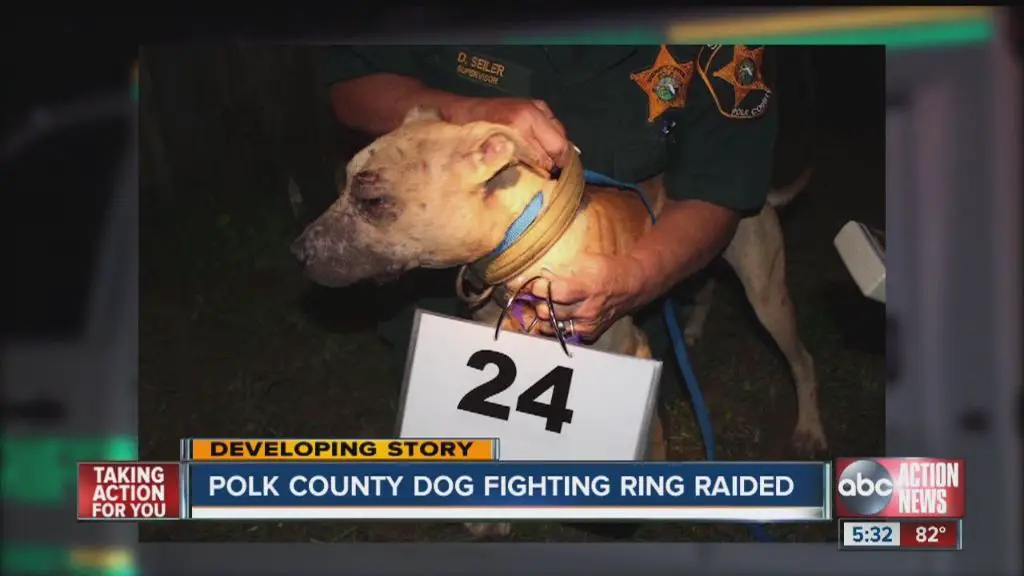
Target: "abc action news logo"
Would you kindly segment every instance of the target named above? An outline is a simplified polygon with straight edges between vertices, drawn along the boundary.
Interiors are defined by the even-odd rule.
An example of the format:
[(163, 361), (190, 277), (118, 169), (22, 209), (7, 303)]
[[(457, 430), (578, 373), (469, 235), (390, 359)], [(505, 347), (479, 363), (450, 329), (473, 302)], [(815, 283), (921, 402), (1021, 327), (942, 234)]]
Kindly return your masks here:
[(960, 459), (894, 458), (862, 459), (845, 458), (836, 461), (836, 517), (929, 518), (958, 518), (964, 516), (965, 472), (964, 461)]

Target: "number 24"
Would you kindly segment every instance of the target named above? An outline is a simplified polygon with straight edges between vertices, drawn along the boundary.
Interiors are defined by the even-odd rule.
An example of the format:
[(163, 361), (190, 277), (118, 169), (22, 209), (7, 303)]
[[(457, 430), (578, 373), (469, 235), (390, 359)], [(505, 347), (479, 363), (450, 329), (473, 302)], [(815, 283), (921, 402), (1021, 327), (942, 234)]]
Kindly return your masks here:
[[(573, 372), (572, 368), (557, 366), (522, 393), (517, 399), (516, 411), (546, 419), (546, 430), (560, 434), (564, 425), (572, 422), (573, 410), (567, 408), (567, 404)], [(510, 407), (490, 401), (491, 397), (504, 391), (513, 385), (517, 374), (517, 368), (513, 359), (502, 353), (491, 350), (479, 350), (468, 359), (467, 366), (483, 371), (488, 365), (495, 365), (498, 369), (497, 375), (490, 380), (472, 389), (462, 398), (457, 406), (459, 410), (506, 421), (510, 418)], [(536, 399), (548, 389), (552, 389), (551, 404), (545, 404)]]

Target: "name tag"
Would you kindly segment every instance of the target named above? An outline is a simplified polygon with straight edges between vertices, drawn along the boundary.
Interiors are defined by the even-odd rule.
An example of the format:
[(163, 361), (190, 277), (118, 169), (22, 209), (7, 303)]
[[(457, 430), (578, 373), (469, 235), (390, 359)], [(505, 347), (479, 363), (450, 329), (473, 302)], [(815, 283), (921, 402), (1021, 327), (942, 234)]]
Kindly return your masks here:
[(517, 97), (530, 97), (531, 70), (515, 63), (473, 49), (455, 48), (443, 48), (436, 61), (442, 69), (454, 75), (460, 79), (496, 89)]

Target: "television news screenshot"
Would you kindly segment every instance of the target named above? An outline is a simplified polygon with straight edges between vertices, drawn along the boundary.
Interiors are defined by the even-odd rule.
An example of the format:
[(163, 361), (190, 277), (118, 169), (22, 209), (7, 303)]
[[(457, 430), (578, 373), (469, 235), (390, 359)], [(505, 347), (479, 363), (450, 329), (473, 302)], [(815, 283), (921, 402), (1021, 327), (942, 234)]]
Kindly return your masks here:
[[(831, 455), (884, 455), (885, 307), (862, 294), (832, 242), (853, 215), (868, 230), (884, 229), (884, 50), (881, 46), (778, 49), (760, 45), (356, 46), (243, 48), (217, 56), (212, 50), (144, 49), (142, 64), (153, 83), (153, 123), (171, 159), (175, 129), (191, 144), (178, 161), (183, 175), (201, 159), (220, 159), (231, 174), (186, 188), (195, 198), (142, 196), (140, 299), (140, 457), (155, 464), (80, 465), (82, 519), (185, 518), (190, 522), (143, 524), (145, 540), (248, 541), (657, 541), (836, 540), (836, 511), (891, 519), (890, 532), (901, 516), (943, 519), (942, 547), (958, 548), (964, 466), (961, 461), (886, 462), (857, 473), (824, 461)], [(335, 171), (277, 173), (272, 157), (258, 164), (245, 154), (259, 152), (258, 125), (283, 131), (275, 147), (305, 161), (338, 157)], [(184, 110), (176, 91), (210, 66), (208, 100)], [(196, 139), (198, 124), (219, 112), (230, 133)], [(850, 476), (855, 490), (835, 500), (832, 480)], [(891, 501), (891, 507), (846, 506), (853, 501)], [(882, 469), (906, 491), (883, 489)], [(916, 546), (916, 539), (892, 536), (891, 545)], [(873, 500), (864, 477), (881, 483)], [(339, 153), (321, 152), (333, 137)]]
[[(95, 362), (128, 384), (75, 394), (123, 403), (118, 421), (138, 431), (77, 437), (58, 392), (5, 403), (5, 413), (36, 431), (5, 439), (4, 500), (25, 507), (61, 507), (71, 547), (38, 532), (3, 561), (11, 573), (137, 574), (210, 571), (283, 573), (335, 569), (350, 551), (353, 571), (465, 571), (482, 563), (508, 571), (604, 573), (633, 565), (656, 571), (802, 572), (831, 565), (915, 573), (977, 557), (1000, 575), (1019, 563), (1020, 506), (1020, 475), (1003, 455), (1020, 449), (1005, 408), (1019, 405), (1019, 383), (993, 366), (1016, 355), (1005, 345), (952, 344), (950, 302), (969, 299), (961, 278), (979, 258), (943, 255), (950, 238), (994, 232), (1012, 207), (986, 191), (984, 210), (966, 201), (960, 187), (977, 168), (991, 187), (1020, 185), (1006, 174), (1019, 165), (1000, 126), (951, 115), (988, 112), (962, 108), (957, 67), (1019, 119), (1019, 64), (993, 47), (1009, 13), (986, 7), (908, 9), (896, 7), (769, 12), (764, 20), (680, 18), (635, 32), (527, 32), (417, 40), (171, 43), (142, 45), (126, 74), (129, 92), (78, 110), (129, 133), (126, 183), (105, 214), (112, 230), (121, 206), (134, 234), (107, 241), (131, 265), (135, 294), (111, 298), (107, 310), (130, 308), (127, 353)], [(951, 393), (980, 364), (995, 384)], [(996, 151), (963, 169), (964, 140)], [(1009, 303), (976, 331), (994, 332), (1011, 317)], [(1011, 281), (984, 269), (970, 290)], [(888, 267), (897, 269), (887, 302), (886, 232), (893, 234)], [(74, 371), (40, 355), (35, 370)], [(434, 543), (455, 544), (469, 556), (459, 561)], [(65, 462), (42, 483), (43, 461)], [(972, 49), (993, 57), (981, 72)]]

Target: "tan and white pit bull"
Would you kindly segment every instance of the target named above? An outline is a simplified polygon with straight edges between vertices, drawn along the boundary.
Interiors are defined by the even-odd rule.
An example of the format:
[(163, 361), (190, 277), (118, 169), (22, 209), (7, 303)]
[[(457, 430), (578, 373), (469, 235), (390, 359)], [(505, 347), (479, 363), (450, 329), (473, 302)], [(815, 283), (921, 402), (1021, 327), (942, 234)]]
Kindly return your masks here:
[[(501, 243), (508, 229), (539, 190), (544, 194), (546, 206), (565, 189), (547, 175), (518, 134), (506, 126), (480, 122), (460, 126), (442, 122), (434, 111), (413, 109), (399, 129), (381, 137), (355, 155), (346, 168), (345, 185), (338, 200), (297, 239), (292, 248), (313, 281), (328, 286), (346, 286), (365, 279), (388, 280), (414, 268), (449, 268), (480, 262)], [(758, 316), (784, 353), (797, 386), (798, 414), (793, 440), (797, 449), (808, 455), (827, 447), (818, 407), (818, 388), (812, 359), (800, 340), (786, 284), (782, 233), (774, 206), (785, 203), (808, 183), (808, 171), (798, 181), (783, 191), (773, 191), (760, 214), (742, 220), (723, 255), (737, 273)], [(653, 225), (642, 200), (627, 191), (582, 185), (580, 169), (580, 200), (559, 232), (526, 267), (501, 276), (506, 293), (517, 291), (516, 278), (532, 278), (544, 267), (556, 272), (569, 269), (578, 253), (624, 254)], [(592, 345), (598, 349), (650, 359), (647, 338), (630, 317), (622, 317)], [(696, 308), (684, 331), (689, 344), (700, 335), (710, 302), (711, 283), (699, 291)], [(660, 177), (639, 185), (657, 215), (666, 202)], [(654, 459), (666, 459), (665, 439), (660, 419), (654, 416), (650, 452)], [(493, 327), (502, 309), (490, 299), (475, 308), (474, 319)], [(509, 534), (509, 524), (470, 524), (476, 535)], [(502, 328), (522, 331), (515, 320), (505, 317)]]

